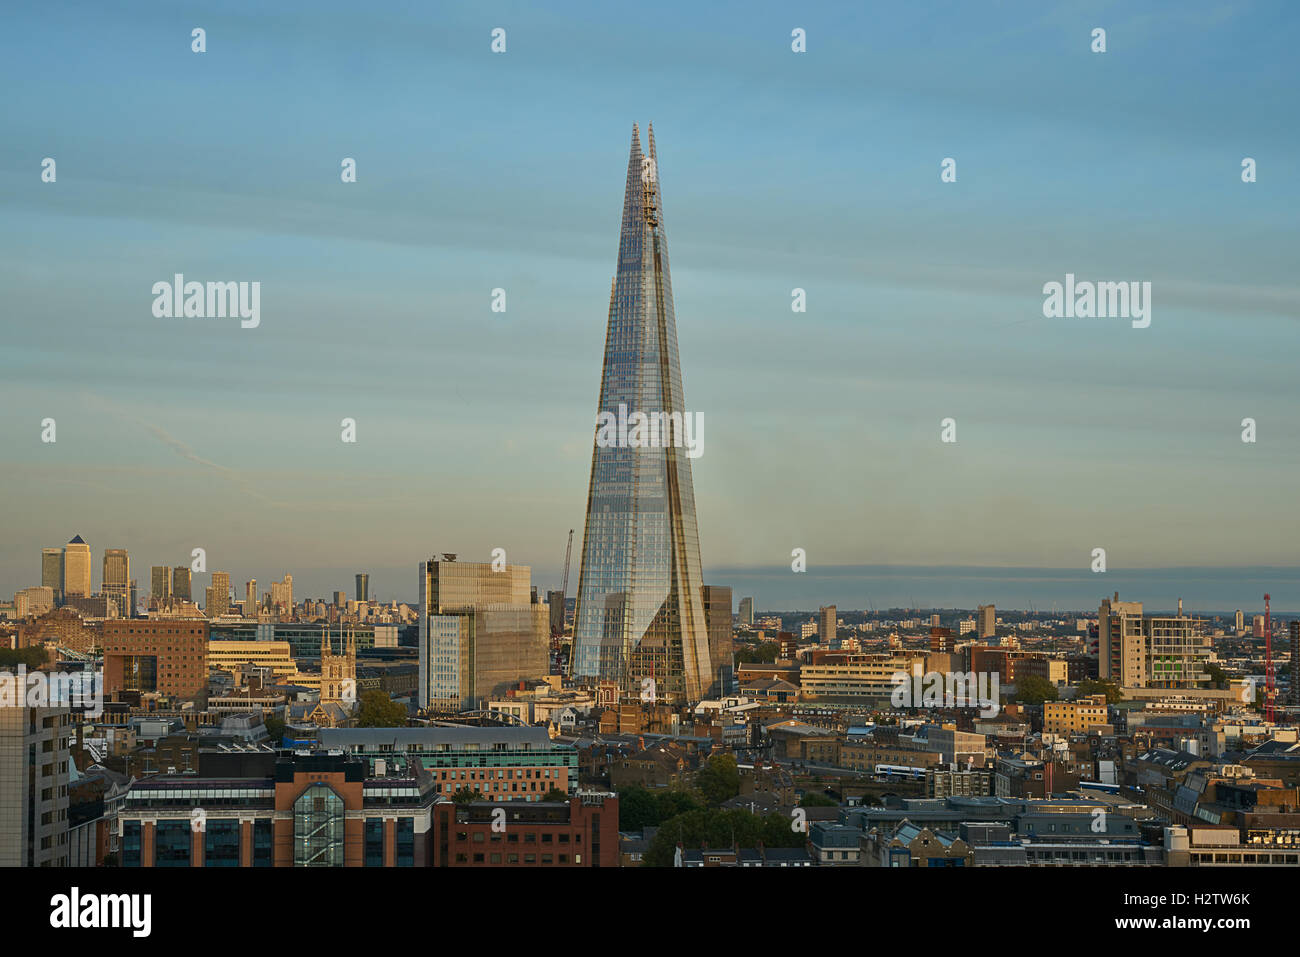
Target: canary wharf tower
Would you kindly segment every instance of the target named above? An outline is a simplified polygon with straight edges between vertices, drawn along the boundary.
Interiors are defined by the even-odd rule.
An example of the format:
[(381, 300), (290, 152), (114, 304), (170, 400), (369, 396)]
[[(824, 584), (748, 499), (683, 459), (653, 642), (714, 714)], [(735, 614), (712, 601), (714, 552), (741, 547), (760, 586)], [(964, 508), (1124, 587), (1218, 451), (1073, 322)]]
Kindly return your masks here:
[[(711, 675), (691, 466), (686, 447), (672, 444), (603, 443), (598, 429), (594, 443), (576, 606), (571, 672), (574, 677), (615, 681), (625, 696), (674, 702), (699, 701), (709, 690)], [(634, 124), (628, 169), (616, 274), (612, 283), (598, 414), (685, 415), (668, 257), (653, 127), (648, 130), (648, 155), (643, 153), (638, 130)]]

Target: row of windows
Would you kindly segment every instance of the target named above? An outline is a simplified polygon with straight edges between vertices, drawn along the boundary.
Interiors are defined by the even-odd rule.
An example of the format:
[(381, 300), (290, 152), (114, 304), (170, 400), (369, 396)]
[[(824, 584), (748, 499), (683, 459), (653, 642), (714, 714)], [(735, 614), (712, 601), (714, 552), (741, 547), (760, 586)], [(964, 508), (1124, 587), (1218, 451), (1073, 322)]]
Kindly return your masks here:
[[(556, 834), (552, 832), (541, 832), (540, 837), (540, 843), (555, 843), (566, 844), (570, 843), (571, 837), (569, 833), (563, 832)], [(520, 831), (512, 830), (504, 835), (506, 843), (520, 843)], [(530, 831), (523, 833), (523, 843), (538, 843), (539, 833)], [(473, 831), (471, 836), (473, 843), (485, 843), (487, 839), (484, 831)], [(490, 837), (492, 844), (501, 842), (503, 834), (497, 832), (491, 832)], [(574, 843), (582, 843), (582, 835), (579, 831), (571, 836)], [(464, 842), (468, 832), (458, 832), (457, 839)]]
[[(477, 864), (489, 863), (493, 865), (503, 865), (503, 853), (493, 853), (489, 855), (482, 853), (474, 853), (473, 862)], [(516, 853), (504, 854), (504, 864), (520, 864), (520, 854)], [(538, 864), (538, 854), (523, 854), (523, 864)], [(556, 863), (555, 856), (550, 854), (542, 854), (540, 863), (544, 865), (551, 865)], [(457, 863), (469, 863), (469, 855), (459, 852), (456, 856)], [(562, 865), (570, 863), (568, 854), (558, 854), (558, 863)], [(581, 864), (581, 854), (574, 855), (573, 864)]]

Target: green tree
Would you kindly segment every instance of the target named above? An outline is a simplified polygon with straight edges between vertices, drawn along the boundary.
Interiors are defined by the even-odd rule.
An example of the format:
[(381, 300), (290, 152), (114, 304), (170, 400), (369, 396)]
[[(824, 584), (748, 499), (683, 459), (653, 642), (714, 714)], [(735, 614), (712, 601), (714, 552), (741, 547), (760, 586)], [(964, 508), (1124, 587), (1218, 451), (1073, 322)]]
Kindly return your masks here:
[(754, 646), (742, 647), (735, 652), (735, 659), (737, 664), (752, 663), (772, 663), (776, 661), (781, 646), (776, 642), (764, 642)]
[(281, 746), (282, 740), (287, 722), (275, 715), (265, 716), (264, 723), (267, 731), (270, 744), (275, 747)]
[(680, 842), (685, 849), (699, 849), (706, 844), (711, 848), (754, 847), (760, 842), (769, 847), (802, 847), (806, 842), (806, 833), (793, 829), (791, 818), (775, 813), (761, 817), (743, 809), (700, 809), (676, 816), (664, 822), (650, 842), (643, 859), (643, 866), (672, 867), (676, 845)]
[(631, 785), (619, 790), (619, 829), (626, 831), (641, 831), (644, 827), (657, 825), (661, 819), (656, 798), (649, 790), (637, 785)]
[(551, 787), (543, 798), (544, 802), (566, 802), (570, 799), (566, 791), (563, 791), (555, 787)]
[(799, 802), (799, 807), (834, 807), (838, 806), (838, 802), (831, 798), (821, 793), (814, 791), (806, 791)]
[(1055, 685), (1043, 677), (1035, 675), (1028, 675), (1017, 679), (1016, 684), (1018, 701), (1025, 704), (1038, 705), (1046, 701), (1054, 701), (1058, 699), (1059, 693)]
[(475, 791), (467, 787), (460, 787), (453, 795), (451, 800), (458, 805), (462, 805), (471, 803), (479, 799), (479, 794)]
[(665, 789), (654, 795), (656, 805), (657, 817), (653, 824), (658, 825), (678, 815), (691, 811), (703, 809), (689, 792)]
[(0, 648), (0, 668), (16, 668), (19, 664), (23, 665), (29, 670), (40, 668), (46, 664), (47, 658), (45, 649), (40, 646), (31, 646), (18, 649)]
[(730, 754), (720, 754), (710, 757), (703, 767), (696, 774), (695, 783), (707, 802), (713, 805), (718, 805), (739, 794), (740, 784), (740, 777), (735, 758)]
[(363, 693), (357, 723), (361, 727), (406, 727), (408, 715), (406, 706), (392, 700), (388, 694), (378, 689), (373, 689)]
[(1211, 680), (1212, 684), (1215, 689), (1225, 689), (1228, 685), (1228, 677), (1222, 668), (1213, 662), (1205, 662), (1203, 666), (1204, 670)]
[(1110, 681), (1099, 679), (1085, 679), (1077, 684), (1075, 698), (1078, 700), (1091, 695), (1104, 694), (1108, 704), (1114, 704), (1123, 700), (1123, 695), (1118, 685)]

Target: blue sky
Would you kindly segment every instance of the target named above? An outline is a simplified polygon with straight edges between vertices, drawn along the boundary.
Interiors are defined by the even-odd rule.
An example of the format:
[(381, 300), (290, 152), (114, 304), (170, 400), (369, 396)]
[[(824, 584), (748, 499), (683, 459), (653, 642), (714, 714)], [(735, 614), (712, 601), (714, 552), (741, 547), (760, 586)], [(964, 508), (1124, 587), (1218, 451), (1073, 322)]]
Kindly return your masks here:
[[(0, 142), (0, 282), (5, 294), (0, 383), (0, 489), (7, 507), (0, 547), (0, 595), (37, 581), (40, 548), (82, 534), (94, 549), (128, 547), (141, 582), (150, 564), (180, 564), (197, 545), (237, 582), (293, 574), (312, 595), (351, 585), (333, 569), (369, 569), (379, 596), (414, 598), (415, 562), (436, 550), (486, 559), (495, 546), (554, 588), (569, 527), (581, 536), (606, 317), (632, 122), (655, 121), (687, 405), (706, 419), (706, 454), (693, 462), (704, 568), (782, 569), (802, 546), (810, 566), (909, 564), (1087, 568), (1093, 547), (1106, 547), (1110, 567), (1297, 565), (1296, 211), (1300, 206), (1294, 55), (1300, 12), (1291, 3), (966, 3), (890, 6), (738, 4), (383, 4), (47, 4), (8, 11), (0, 45), (6, 135)], [(1042, 286), (1070, 272), (1084, 278), (1153, 282), (1152, 324), (1042, 318)], [(190, 279), (261, 281), (262, 324), (154, 318), (150, 287), (179, 271)], [(939, 420), (957, 419), (957, 444), (939, 443)], [(340, 183), (341, 158), (357, 159), (358, 182)], [(791, 288), (807, 289), (808, 313), (790, 312)], [(358, 443), (340, 442), (341, 418), (357, 419)], [(1245, 416), (1260, 423), (1256, 445), (1239, 441)], [(957, 159), (957, 183), (939, 182), (942, 158)], [(1240, 182), (1244, 156), (1258, 160), (1258, 183)], [(57, 443), (40, 443), (42, 418), (57, 419)], [(507, 289), (507, 313), (489, 311), (492, 288)], [(190, 52), (191, 28), (207, 30), (207, 53)], [(808, 53), (790, 52), (792, 28), (806, 29)], [(492, 28), (507, 30), (507, 53), (490, 52)], [(57, 183), (40, 182), (44, 156), (57, 160)], [(1107, 29), (1107, 53), (1089, 51), (1096, 26)]]

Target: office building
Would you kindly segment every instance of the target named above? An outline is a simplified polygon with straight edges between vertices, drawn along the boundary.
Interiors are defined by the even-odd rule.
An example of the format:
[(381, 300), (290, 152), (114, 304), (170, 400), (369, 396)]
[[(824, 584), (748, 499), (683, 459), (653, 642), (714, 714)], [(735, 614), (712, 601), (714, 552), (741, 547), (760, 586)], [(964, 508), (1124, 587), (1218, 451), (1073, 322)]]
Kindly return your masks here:
[(990, 604), (978, 606), (976, 618), (979, 638), (984, 639), (996, 636), (996, 615), (995, 606)]
[(721, 668), (732, 663), (732, 590), (730, 586), (716, 586), (704, 585), (703, 590), (705, 616), (709, 639), (709, 650), (712, 673), (710, 693), (721, 693)]
[(739, 624), (752, 626), (754, 623), (754, 610), (752, 597), (744, 597), (740, 599), (739, 608)]
[(570, 793), (578, 786), (578, 753), (574, 745), (552, 742), (545, 727), (511, 727), (430, 726), (407, 728), (323, 728), (316, 732), (316, 742), (322, 749), (344, 752), (351, 758), (365, 761), (372, 774), (381, 767), (393, 772), (414, 775), (425, 770), (433, 776), (435, 794), (447, 797), (468, 789), (487, 801), (542, 801), (552, 789)]
[[(634, 127), (627, 174), (617, 272), (612, 282), (601, 389), (593, 451), (576, 605), (571, 673), (577, 679), (614, 681), (624, 694), (644, 694), (643, 679), (653, 679), (655, 697), (670, 702), (696, 702), (706, 694), (713, 677), (702, 597), (702, 576), (691, 466), (682, 430), (691, 417), (683, 394), (654, 131), (649, 130), (648, 155), (643, 155), (638, 131)], [(635, 439), (640, 423), (611, 440), (609, 418), (628, 422), (629, 413), (653, 430), (648, 442)]]
[(218, 571), (212, 573), (210, 586), (205, 591), (205, 615), (210, 619), (219, 617), (229, 614), (231, 598), (230, 575), (225, 572)]
[(15, 617), (21, 619), (26, 617), (43, 615), (51, 611), (54, 607), (53, 590), (47, 586), (32, 586), (14, 593), (14, 611)]
[(363, 602), (369, 601), (368, 573), (357, 573), (355, 577), (356, 591), (356, 601)]
[(135, 610), (131, 597), (130, 565), (127, 549), (106, 549), (103, 560), (101, 593), (117, 602), (118, 615), (124, 617), (133, 617)]
[(291, 574), (286, 573), (282, 581), (271, 583), (271, 610), (278, 613), (283, 617), (289, 617), (294, 610), (293, 589), (293, 580)]
[(295, 678), (298, 674), (298, 667), (287, 641), (248, 641), (223, 639), (212, 637), (207, 643), (208, 667), (236, 675), (241, 669), (254, 668), (266, 668), (275, 680)]
[(75, 598), (88, 598), (92, 595), (91, 578), (92, 571), (90, 546), (77, 534), (64, 548), (64, 559), (63, 601)]
[(69, 867), (68, 785), (71, 765), (70, 746), (73, 729), (71, 713), (68, 708), (0, 706), (0, 867)]
[[(419, 778), (388, 775), (368, 779), (363, 763), (342, 755), (313, 751), (202, 754), (202, 774), (165, 774), (136, 782), (126, 795), (119, 813), (122, 836), (122, 866), (131, 867), (428, 867), (432, 856), (431, 809), (435, 798), (427, 775)], [(194, 829), (190, 813), (177, 814), (180, 806), (204, 810), (204, 827)]]
[(192, 569), (188, 566), (176, 566), (172, 572), (171, 592), (174, 598), (181, 601), (192, 601)]
[(206, 700), (208, 672), (208, 626), (205, 621), (194, 619), (112, 619), (103, 623), (104, 689), (108, 696), (121, 692), (156, 694), (177, 702)]
[(151, 566), (151, 598), (160, 602), (164, 601), (172, 597), (173, 589), (172, 568), (165, 566)]
[(549, 624), (547, 606), (532, 602), (529, 566), (507, 565), (499, 572), (489, 563), (457, 562), (450, 554), (421, 563), (419, 576), (420, 596), (419, 641), (420, 669), (418, 697), (419, 707), (446, 714), (483, 706), (488, 698), (497, 697), (520, 680), (541, 677), (549, 672)]
[(41, 586), (50, 588), (53, 595), (53, 600), (56, 605), (62, 604), (63, 598), (64, 563), (64, 553), (62, 547), (42, 548), (41, 571)]
[(459, 804), (445, 800), (434, 804), (436, 867), (619, 867), (618, 796), (611, 792), (581, 791), (566, 801), (506, 805), (504, 831), (498, 823), (502, 805), (489, 802)]
[(819, 641), (822, 645), (834, 642), (837, 637), (837, 610), (836, 605), (824, 606), (819, 609), (818, 632)]

